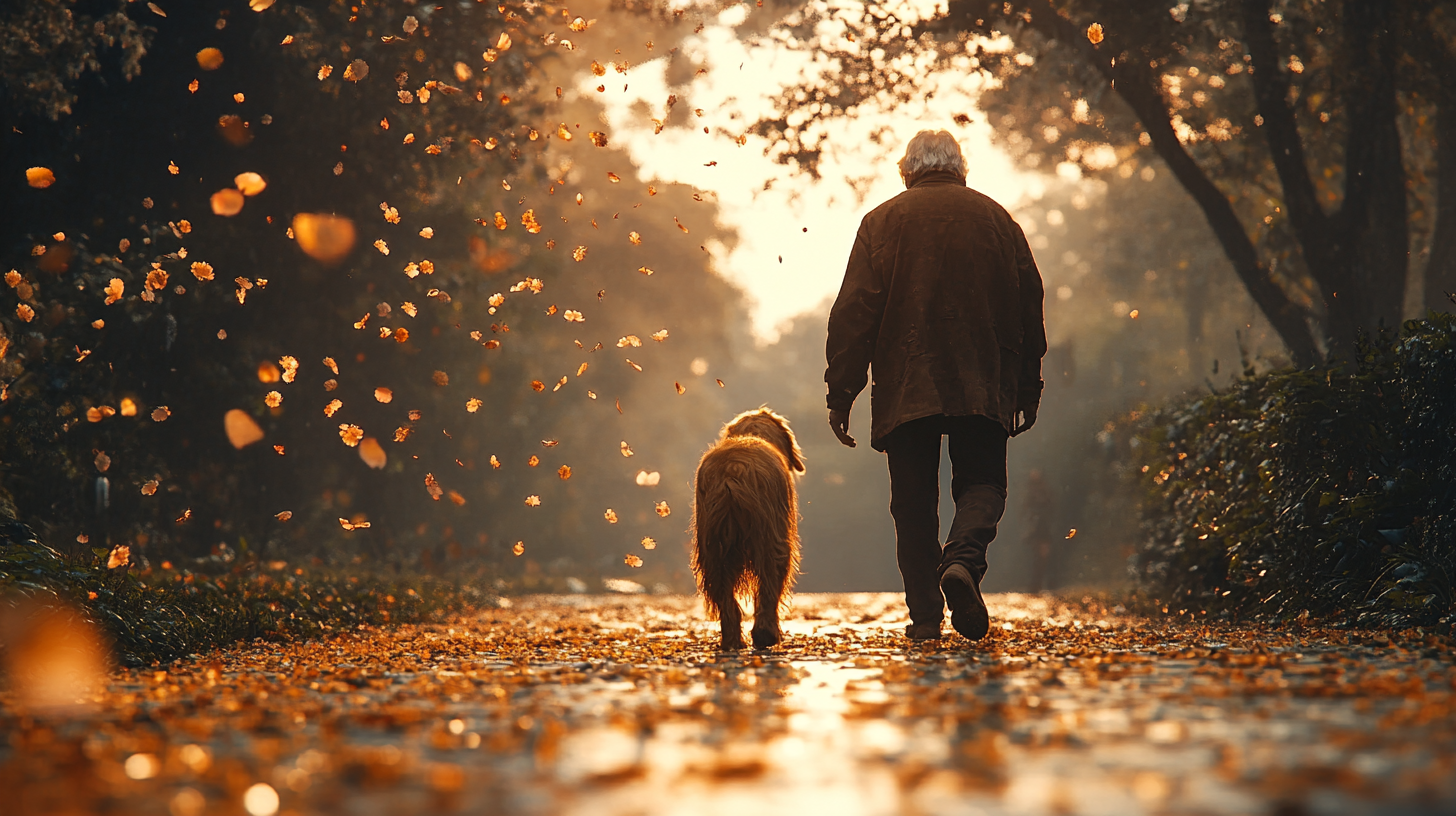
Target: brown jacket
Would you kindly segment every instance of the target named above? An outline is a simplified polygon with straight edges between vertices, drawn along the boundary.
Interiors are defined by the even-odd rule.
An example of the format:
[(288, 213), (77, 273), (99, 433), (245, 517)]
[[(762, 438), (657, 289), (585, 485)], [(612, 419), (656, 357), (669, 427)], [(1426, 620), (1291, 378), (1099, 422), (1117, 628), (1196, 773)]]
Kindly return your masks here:
[(840, 292), (830, 314), (827, 348), (828, 408), (847, 411), (867, 382), (867, 367), (873, 366), (871, 446), (883, 452), (886, 435), (905, 422), (931, 415), (983, 415), (997, 420), (1010, 432), (1017, 410), (1038, 406), (1042, 389), (1041, 360), (1047, 349), (1043, 312), (1043, 284), (1022, 230), (1002, 207), (988, 197), (967, 187), (961, 175), (936, 169), (912, 178), (907, 190), (869, 213), (861, 222)]

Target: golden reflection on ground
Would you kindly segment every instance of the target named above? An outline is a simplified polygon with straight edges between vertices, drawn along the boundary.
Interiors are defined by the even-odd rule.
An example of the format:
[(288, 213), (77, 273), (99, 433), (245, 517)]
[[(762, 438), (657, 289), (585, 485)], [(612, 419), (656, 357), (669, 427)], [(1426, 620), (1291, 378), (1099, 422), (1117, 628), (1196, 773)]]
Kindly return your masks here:
[(1085, 601), (1018, 595), (990, 596), (995, 627), (986, 641), (913, 644), (903, 638), (904, 611), (896, 594), (799, 595), (786, 623), (786, 646), (773, 653), (716, 654), (716, 629), (691, 597), (524, 597), (451, 624), (351, 632), (320, 643), (253, 644), (167, 668), (117, 673), (89, 708), (34, 713), (14, 692), (0, 696), (0, 788), (8, 792), (6, 813), (249, 813), (274, 807), (278, 813), (767, 814), (1155, 814), (1449, 813), (1456, 805), (1456, 674), (1449, 641), (1417, 631), (1394, 635), (1309, 628), (1276, 629), (1140, 619)]

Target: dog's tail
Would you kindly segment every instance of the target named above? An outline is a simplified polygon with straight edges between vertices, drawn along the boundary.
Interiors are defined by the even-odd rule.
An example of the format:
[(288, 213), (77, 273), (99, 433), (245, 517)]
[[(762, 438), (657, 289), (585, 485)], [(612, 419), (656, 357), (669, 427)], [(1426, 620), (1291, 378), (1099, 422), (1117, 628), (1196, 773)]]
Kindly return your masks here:
[(717, 614), (737, 596), (754, 592), (760, 579), (782, 582), (786, 590), (797, 572), (797, 528), (795, 489), (785, 457), (768, 442), (753, 437), (730, 437), (705, 454), (698, 467), (693, 522), (693, 568), (710, 613)]

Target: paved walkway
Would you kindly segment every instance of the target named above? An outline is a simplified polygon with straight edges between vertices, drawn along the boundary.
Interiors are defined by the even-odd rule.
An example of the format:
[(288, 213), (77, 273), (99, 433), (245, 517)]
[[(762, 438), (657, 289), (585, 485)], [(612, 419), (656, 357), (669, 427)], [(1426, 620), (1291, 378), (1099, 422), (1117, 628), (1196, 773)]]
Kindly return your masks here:
[(1456, 812), (1456, 662), (1449, 642), (1414, 631), (1395, 636), (1311, 628), (1271, 629), (1150, 621), (1081, 603), (1018, 595), (991, 596), (993, 635), (973, 646), (951, 634), (942, 643), (911, 644), (901, 636), (905, 615), (895, 594), (800, 595), (788, 620), (786, 648), (771, 654), (716, 655), (716, 631), (689, 597), (529, 597), (450, 625), (355, 631), (325, 642), (249, 645), (163, 671), (122, 672), (88, 709), (36, 719), (0, 695), (0, 788), (4, 813), (291, 814), (883, 814), (1431, 814)]

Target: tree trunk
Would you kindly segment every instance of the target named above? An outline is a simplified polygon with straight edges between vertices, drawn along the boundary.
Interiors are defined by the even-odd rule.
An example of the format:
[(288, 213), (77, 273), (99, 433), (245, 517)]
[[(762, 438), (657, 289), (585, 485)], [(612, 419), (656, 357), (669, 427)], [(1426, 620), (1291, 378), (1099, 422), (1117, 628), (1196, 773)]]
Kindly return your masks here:
[(1428, 263), (1425, 272), (1424, 291), (1426, 308), (1438, 311), (1451, 311), (1454, 305), (1447, 293), (1456, 293), (1456, 60), (1444, 52), (1435, 67), (1440, 85), (1436, 95), (1437, 110), (1435, 124), (1437, 170), (1435, 179), (1436, 213)]
[(1363, 66), (1346, 92), (1349, 132), (1346, 154), (1345, 199), (1335, 219), (1336, 229), (1332, 245), (1338, 265), (1325, 273), (1330, 349), (1345, 352), (1352, 348), (1357, 333), (1399, 328), (1409, 261), (1409, 229), (1402, 147), (1398, 127), (1399, 105), (1396, 94), (1395, 66), (1398, 52), (1393, 5), (1383, 0), (1347, 0), (1344, 7), (1344, 26), (1349, 58)]
[(1362, 66), (1344, 92), (1347, 119), (1350, 124), (1345, 160), (1345, 196), (1341, 209), (1331, 217), (1318, 204), (1294, 110), (1289, 101), (1291, 85), (1274, 36), (1270, 0), (1244, 0), (1242, 25), (1253, 68), (1252, 79), (1265, 137), (1283, 192), (1283, 202), (1306, 267), (1322, 292), (1326, 312), (1325, 337), (1327, 349), (1334, 354), (1349, 354), (1359, 333), (1399, 326), (1408, 264), (1408, 227), (1403, 160), (1397, 122), (1399, 111), (1395, 85), (1396, 34), (1392, 7), (1384, 0), (1346, 0), (1343, 9), (1346, 59)]

